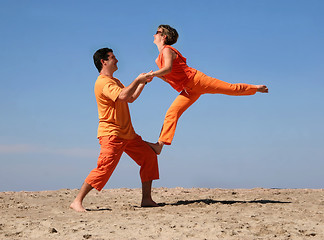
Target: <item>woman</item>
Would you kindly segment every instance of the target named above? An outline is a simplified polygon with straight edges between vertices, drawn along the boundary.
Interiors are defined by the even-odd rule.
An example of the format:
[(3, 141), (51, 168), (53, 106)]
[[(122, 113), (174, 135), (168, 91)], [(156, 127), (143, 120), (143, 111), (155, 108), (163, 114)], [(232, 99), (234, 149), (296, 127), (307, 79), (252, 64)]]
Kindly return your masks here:
[(217, 93), (231, 95), (252, 95), (257, 92), (268, 93), (268, 88), (264, 85), (253, 85), (240, 83), (238, 84), (232, 84), (210, 77), (195, 69), (188, 67), (186, 63), (186, 58), (183, 57), (180, 52), (171, 46), (172, 45), (177, 42), (178, 34), (176, 30), (168, 25), (160, 25), (154, 37), (154, 41), (159, 51), (159, 55), (155, 62), (159, 68), (158, 70), (147, 74), (148, 77), (158, 77), (169, 83), (172, 87), (180, 93), (178, 97), (174, 101), (168, 110), (166, 114), (164, 122), (158, 142), (150, 145), (157, 154), (159, 155), (164, 145), (170, 145), (172, 142), (178, 120), (184, 111), (192, 105), (201, 95), (206, 93), (215, 94)]

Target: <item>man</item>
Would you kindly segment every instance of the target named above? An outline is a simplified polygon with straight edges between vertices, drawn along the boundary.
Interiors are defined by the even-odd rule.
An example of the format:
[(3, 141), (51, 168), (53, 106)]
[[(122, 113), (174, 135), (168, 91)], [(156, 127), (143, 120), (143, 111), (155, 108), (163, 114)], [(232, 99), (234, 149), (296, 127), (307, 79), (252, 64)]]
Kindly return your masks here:
[(101, 149), (96, 168), (91, 171), (81, 188), (77, 196), (70, 206), (74, 211), (82, 212), (86, 211), (82, 204), (83, 200), (88, 193), (94, 188), (101, 192), (117, 165), (123, 152), (126, 152), (140, 167), (140, 175), (142, 183), (142, 198), (141, 207), (152, 207), (159, 206), (152, 200), (151, 193), (152, 180), (159, 179), (157, 156), (148, 144), (142, 140), (140, 136), (135, 133), (131, 121), (128, 104), (136, 100), (142, 91), (146, 83), (152, 81), (152, 78), (147, 78), (144, 74), (140, 74), (130, 85), (126, 87), (117, 79), (112, 76), (117, 69), (117, 60), (112, 50), (108, 48), (101, 48), (93, 56), (94, 62), (100, 74), (95, 84), (95, 93), (98, 109), (99, 120), (98, 133), (98, 137)]

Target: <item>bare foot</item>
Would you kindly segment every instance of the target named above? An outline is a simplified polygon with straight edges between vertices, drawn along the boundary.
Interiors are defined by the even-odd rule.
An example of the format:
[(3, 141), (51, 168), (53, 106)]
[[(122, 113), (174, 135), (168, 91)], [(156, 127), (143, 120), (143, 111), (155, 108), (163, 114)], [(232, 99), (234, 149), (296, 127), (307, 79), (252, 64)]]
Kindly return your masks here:
[(268, 93), (268, 89), (267, 86), (263, 85), (256, 85), (257, 87), (257, 92), (266, 93)]
[(164, 143), (162, 142), (153, 143), (147, 142), (147, 143), (154, 151), (158, 156), (161, 152), (164, 145)]
[(159, 205), (151, 199), (142, 199), (141, 207), (159, 207)]
[(73, 201), (70, 206), (70, 208), (78, 212), (86, 212), (86, 210), (82, 205), (81, 203), (74, 201)]

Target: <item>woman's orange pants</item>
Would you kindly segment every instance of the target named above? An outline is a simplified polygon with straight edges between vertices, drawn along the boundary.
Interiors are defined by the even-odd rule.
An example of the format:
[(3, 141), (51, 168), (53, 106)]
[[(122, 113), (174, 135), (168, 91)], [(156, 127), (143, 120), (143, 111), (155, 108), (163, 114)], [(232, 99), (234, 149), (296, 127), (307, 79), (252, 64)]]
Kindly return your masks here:
[(134, 139), (130, 140), (123, 139), (116, 136), (104, 136), (99, 138), (99, 142), (101, 146), (101, 149), (96, 168), (92, 170), (85, 180), (86, 182), (99, 191), (101, 191), (109, 179), (116, 167), (121, 157), (123, 152), (130, 156), (140, 167), (140, 173), (141, 181), (145, 182), (157, 179), (159, 179), (159, 174), (157, 156), (148, 144), (144, 142), (140, 136), (138, 136)]
[(198, 70), (192, 81), (189, 82), (185, 88), (174, 101), (169, 108), (166, 114), (163, 125), (160, 135), (159, 140), (163, 142), (167, 145), (170, 145), (173, 139), (175, 133), (176, 127), (178, 120), (184, 111), (190, 107), (202, 94), (221, 94), (241, 96), (242, 95), (252, 95), (256, 93), (257, 89), (255, 85), (246, 84), (242, 83), (232, 84), (210, 77), (199, 71)]

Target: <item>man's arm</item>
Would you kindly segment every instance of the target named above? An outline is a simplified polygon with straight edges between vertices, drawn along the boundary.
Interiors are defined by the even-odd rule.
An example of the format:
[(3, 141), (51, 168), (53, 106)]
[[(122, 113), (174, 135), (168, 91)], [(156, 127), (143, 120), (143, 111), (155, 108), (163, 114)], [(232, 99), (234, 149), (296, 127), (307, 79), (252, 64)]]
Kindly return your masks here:
[(138, 97), (141, 93), (144, 87), (146, 82), (148, 82), (152, 81), (152, 77), (151, 79), (146, 77), (146, 75), (142, 73), (128, 86), (122, 89), (117, 99), (122, 101), (126, 101), (130, 103), (134, 102)]
[(133, 103), (139, 96), (144, 88), (144, 87), (146, 83), (140, 83), (136, 89), (133, 95), (129, 98), (128, 103)]

